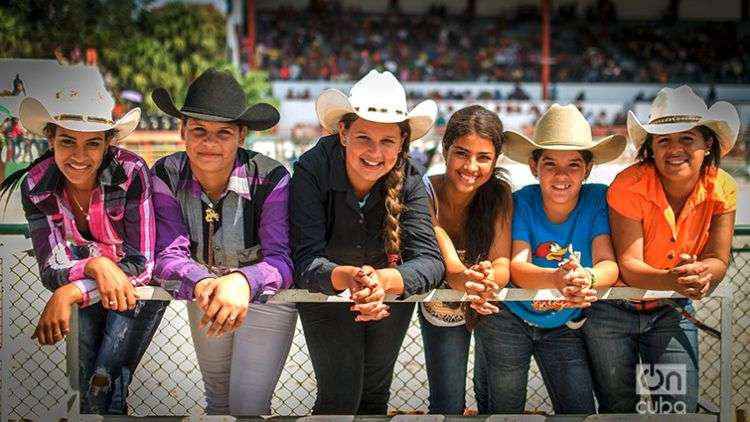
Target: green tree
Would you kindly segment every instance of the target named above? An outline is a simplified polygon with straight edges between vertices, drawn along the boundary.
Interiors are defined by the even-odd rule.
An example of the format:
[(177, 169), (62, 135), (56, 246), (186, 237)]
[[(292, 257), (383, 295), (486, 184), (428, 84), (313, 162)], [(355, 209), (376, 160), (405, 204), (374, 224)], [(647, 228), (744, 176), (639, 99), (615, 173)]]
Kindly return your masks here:
[(221, 70), (228, 70), (237, 79), (245, 92), (248, 104), (253, 104), (259, 102), (266, 102), (278, 106), (278, 100), (271, 96), (271, 86), (268, 72), (259, 70), (248, 71), (243, 77), (235, 66), (228, 62), (225, 62), (215, 67)]
[(268, 75), (264, 72), (249, 72), (244, 77), (227, 61), (226, 18), (212, 6), (169, 3), (157, 8), (149, 7), (154, 0), (64, 0), (51, 2), (39, 0), (20, 1), (12, 0), (7, 8), (0, 8), (0, 56), (22, 58), (52, 58), (54, 48), (60, 46), (66, 51), (76, 46), (82, 49), (92, 47), (98, 49), (98, 59), (103, 71), (111, 76), (114, 91), (129, 88), (145, 93), (143, 107), (147, 112), (156, 110), (149, 94), (155, 87), (163, 86), (176, 96), (175, 100), (179, 105), (183, 101), (189, 82), (210, 67), (229, 69), (240, 82), (247, 93), (249, 102), (253, 103), (262, 100), (271, 103)]

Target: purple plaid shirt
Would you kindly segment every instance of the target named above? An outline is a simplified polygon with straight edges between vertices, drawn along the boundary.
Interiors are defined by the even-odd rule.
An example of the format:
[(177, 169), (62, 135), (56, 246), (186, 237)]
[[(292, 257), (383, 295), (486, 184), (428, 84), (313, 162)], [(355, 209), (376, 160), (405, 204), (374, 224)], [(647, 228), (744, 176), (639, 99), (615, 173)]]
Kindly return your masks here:
[[(157, 224), (157, 255), (154, 274), (156, 280), (177, 299), (192, 300), (194, 288), (198, 281), (229, 271), (237, 271), (243, 274), (249, 283), (253, 302), (261, 302), (281, 289), (290, 287), (292, 283), (292, 268), (289, 243), (288, 194), (290, 177), (287, 170), (278, 162), (258, 153), (240, 148), (226, 189), (217, 203), (213, 204), (191, 172), (187, 155), (183, 151), (160, 159), (152, 169), (154, 180), (154, 202)], [(220, 218), (213, 226), (212, 242), (208, 242), (209, 226), (205, 219), (207, 208), (212, 208)], [(208, 268), (209, 246), (214, 260), (214, 268)]]
[(43, 284), (48, 289), (53, 291), (61, 286), (73, 282), (83, 293), (83, 307), (100, 300), (96, 282), (85, 274), (84, 270), (87, 263), (96, 256), (105, 256), (118, 264), (134, 286), (149, 285), (153, 268), (155, 234), (153, 209), (151, 199), (151, 178), (146, 164), (141, 157), (129, 151), (112, 146), (106, 154), (99, 172), (98, 184), (92, 193), (88, 213), (90, 238), (85, 238), (77, 228), (71, 203), (63, 187), (65, 178), (56, 165), (53, 157), (44, 160), (30, 170), (22, 185), (22, 203), (31, 233), (31, 237)]

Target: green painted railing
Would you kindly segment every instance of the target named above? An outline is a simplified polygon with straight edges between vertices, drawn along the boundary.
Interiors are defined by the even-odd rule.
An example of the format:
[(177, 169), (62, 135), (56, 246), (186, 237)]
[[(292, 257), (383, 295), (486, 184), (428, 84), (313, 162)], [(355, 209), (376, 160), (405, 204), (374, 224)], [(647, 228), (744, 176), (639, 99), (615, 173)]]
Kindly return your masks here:
[(734, 235), (737, 236), (750, 236), (750, 225), (746, 225), (742, 224), (744, 225), (736, 225), (735, 228)]
[(23, 235), (26, 237), (30, 236), (29, 228), (27, 223), (11, 223), (13, 224), (6, 223), (2, 223), (0, 226), (0, 235)]

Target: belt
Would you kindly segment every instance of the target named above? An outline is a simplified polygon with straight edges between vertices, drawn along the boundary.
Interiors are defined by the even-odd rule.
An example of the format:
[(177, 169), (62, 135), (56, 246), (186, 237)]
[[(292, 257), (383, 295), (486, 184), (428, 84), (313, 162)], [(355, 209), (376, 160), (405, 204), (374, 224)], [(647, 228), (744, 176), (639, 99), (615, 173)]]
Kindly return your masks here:
[(715, 338), (721, 338), (721, 331), (707, 325), (696, 318), (684, 309), (687, 300), (661, 299), (655, 299), (645, 301), (635, 302), (628, 300), (612, 300), (613, 304), (623, 309), (638, 312), (646, 312), (668, 306), (678, 312), (686, 319), (692, 322), (697, 327)]
[(629, 300), (623, 299), (616, 299), (611, 301), (611, 303), (621, 308), (629, 311), (642, 312), (646, 312), (661, 308), (665, 306), (670, 306), (669, 299), (658, 299), (638, 301), (637, 302)]
[(633, 310), (641, 312), (654, 310), (670, 305), (666, 300), (660, 299), (656, 299), (654, 300), (646, 300), (635, 302), (631, 301), (627, 301)]

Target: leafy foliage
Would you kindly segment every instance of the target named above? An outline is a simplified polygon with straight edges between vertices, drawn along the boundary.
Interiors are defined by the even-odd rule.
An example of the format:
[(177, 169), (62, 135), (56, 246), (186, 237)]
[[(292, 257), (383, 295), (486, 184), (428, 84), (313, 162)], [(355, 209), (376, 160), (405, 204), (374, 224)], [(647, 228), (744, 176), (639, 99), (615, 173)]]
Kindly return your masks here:
[(81, 50), (92, 47), (97, 49), (99, 65), (111, 81), (115, 93), (121, 89), (135, 89), (145, 94), (143, 107), (149, 112), (156, 109), (148, 93), (160, 85), (175, 95), (177, 104), (181, 104), (190, 81), (210, 66), (230, 70), (241, 83), (247, 94), (249, 102), (269, 101), (270, 84), (266, 72), (249, 72), (244, 77), (227, 61), (226, 18), (212, 6), (169, 3), (157, 8), (149, 8), (153, 0), (64, 0), (51, 2), (39, 0), (12, 0), (8, 7), (0, 8), (0, 57), (31, 58), (53, 58), (53, 50), (59, 46), (66, 52), (78, 46)]

